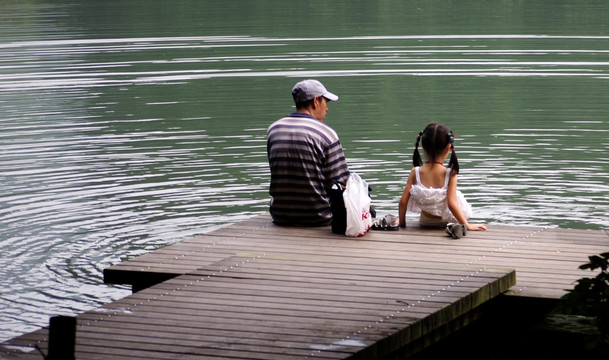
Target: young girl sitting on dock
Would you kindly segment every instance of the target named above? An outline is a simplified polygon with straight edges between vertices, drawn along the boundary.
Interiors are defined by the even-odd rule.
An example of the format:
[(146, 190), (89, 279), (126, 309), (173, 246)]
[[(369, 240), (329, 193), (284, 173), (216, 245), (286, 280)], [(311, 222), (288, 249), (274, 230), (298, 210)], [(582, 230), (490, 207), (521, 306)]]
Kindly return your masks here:
[[(420, 214), (419, 225), (427, 227), (446, 227), (446, 232), (455, 239), (466, 235), (468, 230), (487, 230), (487, 226), (480, 224), (471, 224), (466, 221), (472, 214), (471, 207), (457, 187), (457, 175), (459, 171), (459, 166), (454, 147), (454, 139), (453, 132), (446, 126), (434, 123), (430, 123), (424, 130), (420, 132), (416, 140), (413, 162), (414, 166), (409, 175), (408, 180), (399, 203), (399, 226), (406, 227), (406, 210)], [(428, 161), (423, 165), (418, 148), (420, 141)], [(451, 156), (447, 167), (444, 166), (444, 162), (450, 150)]]

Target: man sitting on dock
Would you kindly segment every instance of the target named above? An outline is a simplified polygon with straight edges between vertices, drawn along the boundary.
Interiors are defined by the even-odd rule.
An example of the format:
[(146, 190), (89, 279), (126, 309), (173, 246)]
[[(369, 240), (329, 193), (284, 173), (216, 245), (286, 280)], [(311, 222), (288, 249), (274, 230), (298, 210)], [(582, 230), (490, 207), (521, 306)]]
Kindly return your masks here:
[(339, 97), (330, 92), (317, 80), (303, 80), (293, 87), (292, 94), (296, 107), (296, 111), (276, 121), (268, 128), (267, 149), (271, 175), (270, 188), (271, 201), (270, 212), (275, 224), (290, 226), (321, 226), (330, 225), (332, 218), (329, 191), (333, 183), (345, 184), (349, 176), (349, 171), (340, 141), (336, 132), (323, 122), (328, 110), (328, 101), (337, 101)]

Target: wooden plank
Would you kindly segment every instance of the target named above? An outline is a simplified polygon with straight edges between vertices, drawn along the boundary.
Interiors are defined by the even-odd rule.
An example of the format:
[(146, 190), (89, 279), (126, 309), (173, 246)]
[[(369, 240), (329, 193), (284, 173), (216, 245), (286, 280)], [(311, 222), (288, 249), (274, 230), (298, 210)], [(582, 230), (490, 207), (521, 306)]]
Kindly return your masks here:
[(113, 282), (120, 282), (121, 273), (125, 279), (136, 274), (144, 278), (146, 272), (152, 270), (176, 276), (233, 256), (249, 257), (254, 258), (263, 254), (307, 262), (333, 257), (333, 262), (340, 263), (351, 257), (357, 257), (361, 264), (373, 263), (378, 256), (384, 258), (386, 263), (396, 266), (405, 266), (410, 262), (423, 270), (436, 268), (439, 263), (449, 264), (453, 267), (463, 266), (475, 268), (493, 267), (517, 269), (519, 276), (513, 295), (555, 298), (562, 296), (567, 288), (571, 288), (575, 280), (591, 274), (577, 269), (580, 264), (587, 262), (588, 256), (605, 251), (609, 239), (606, 232), (597, 231), (533, 227), (491, 226), (487, 232), (471, 232), (464, 238), (456, 240), (447, 237), (442, 230), (422, 229), (410, 222), (408, 228), (397, 231), (372, 231), (361, 238), (347, 238), (341, 235), (332, 234), (328, 227), (314, 228), (295, 228), (273, 226), (267, 214), (262, 214), (249, 221), (225, 227), (189, 240), (188, 244), (174, 245), (155, 252), (148, 258), (141, 258), (107, 269), (108, 274), (114, 272)]
[[(440, 288), (428, 289), (425, 295), (409, 305), (389, 300), (400, 294), (401, 278), (376, 274), (379, 283), (394, 281), (394, 286), (376, 286), (377, 281), (348, 284), (348, 280), (314, 281), (314, 275), (297, 283), (290, 279), (272, 278), (255, 281), (249, 274), (260, 275), (259, 269), (268, 263), (275, 263), (274, 259), (259, 258), (255, 263), (248, 263), (210, 276), (210, 271), (219, 270), (222, 266), (170, 280), (112, 304), (127, 310), (109, 317), (104, 312), (92, 323), (98, 328), (114, 324), (121, 318), (121, 322), (138, 321), (143, 326), (152, 320), (160, 330), (158, 334), (147, 334), (154, 339), (141, 340), (136, 326), (129, 333), (129, 344), (118, 344), (120, 349), (127, 346), (143, 352), (152, 349), (175, 349), (176, 353), (211, 354), (207, 351), (213, 346), (224, 346), (226, 351), (211, 351), (219, 357), (264, 358), (270, 359), (292, 357), (344, 358), (348, 356), (366, 357), (372, 354), (389, 353), (396, 346), (421, 337), (433, 329), (506, 289), (510, 284), (493, 287), (489, 285), (508, 275), (479, 273), (474, 275), (464, 270), (453, 272), (453, 279), (446, 279), (445, 287), (452, 282), (468, 277), (470, 284), (463, 281), (454, 286), (458, 291), (451, 293)], [(187, 328), (195, 329), (193, 338), (186, 340), (181, 334), (178, 341), (161, 329), (175, 329), (176, 324), (181, 324), (180, 334)], [(102, 347), (107, 340), (104, 336), (93, 336), (97, 346)], [(388, 337), (401, 340), (383, 343), (380, 349), (375, 343)], [(436, 291), (447, 298), (439, 302), (431, 295)], [(104, 333), (113, 333), (118, 329), (111, 325)], [(300, 265), (291, 270), (295, 274), (304, 267)], [(289, 269), (289, 260), (285, 260), (283, 266)], [(116, 347), (120, 339), (114, 338), (112, 342)], [(408, 335), (401, 334), (404, 328), (408, 328)], [(336, 281), (344, 284), (339, 287)]]
[[(393, 248), (388, 251), (376, 251), (370, 242), (336, 240), (339, 250), (333, 250), (327, 239), (317, 239), (317, 247), (312, 236), (307, 243), (293, 242), (286, 246), (280, 244), (286, 239), (265, 236), (269, 241), (247, 242), (244, 236), (236, 243), (236, 237), (210, 249), (217, 257), (206, 255), (216, 261), (199, 264), (198, 268), (100, 308), (81, 314), (78, 318), (77, 357), (108, 359), (116, 358), (183, 359), (264, 359), (305, 358), (338, 359), (349, 358), (362, 359), (385, 355), (432, 334), (435, 330), (461, 318), (485, 302), (510, 288), (515, 282), (514, 270), (444, 264), (406, 260)], [(147, 264), (148, 269), (160, 269), (156, 264)]]
[[(217, 276), (190, 284), (187, 290), (182, 289), (184, 282), (177, 278), (118, 301), (105, 310), (97, 309), (79, 316), (77, 356), (107, 359), (127, 356), (131, 358), (232, 358), (269, 359), (318, 357), (325, 359), (344, 358), (352, 356), (363, 358), (389, 353), (413, 340), (417, 339), (475, 306), (506, 289), (514, 282), (513, 273), (511, 282), (491, 290), (493, 283), (511, 276), (494, 273), (496, 278), (486, 276), (481, 287), (473, 292), (456, 291), (467, 295), (461, 297), (455, 296), (445, 301), (437, 301), (430, 296), (409, 304), (386, 302), (396, 289), (370, 300), (370, 292), (357, 290), (362, 286), (354, 285), (354, 289), (339, 289), (333, 294), (327, 286), (312, 286), (309, 282), (294, 284), (290, 281), (269, 280), (267, 285), (254, 284), (246, 289), (240, 277)], [(210, 300), (216, 293), (210, 290), (213, 285), (225, 284), (228, 280), (229, 285), (220, 287), (226, 290), (214, 306)], [(323, 291), (344, 301), (315, 300), (316, 296), (324, 297)], [(298, 294), (310, 294), (297, 304)], [(460, 277), (471, 276), (464, 271)], [(173, 286), (175, 291), (167, 291)]]
[[(502, 292), (517, 296), (557, 299), (580, 277), (592, 275), (576, 268), (591, 255), (606, 251), (607, 232), (533, 227), (491, 226), (488, 232), (471, 232), (459, 241), (449, 238), (440, 230), (421, 229), (409, 223), (407, 230), (370, 232), (359, 239), (330, 233), (329, 227), (311, 228), (294, 228), (273, 226), (267, 213), (245, 221), (224, 227), (116, 265), (104, 271), (105, 281), (138, 285), (142, 291), (79, 316), (77, 352), (86, 358), (172, 359), (176, 358), (220, 359), (347, 358), (375, 358), (410, 345), (414, 351), (468, 322), (481, 304)], [(45, 335), (44, 330), (14, 340), (13, 344), (24, 346), (36, 343), (45, 348)]]

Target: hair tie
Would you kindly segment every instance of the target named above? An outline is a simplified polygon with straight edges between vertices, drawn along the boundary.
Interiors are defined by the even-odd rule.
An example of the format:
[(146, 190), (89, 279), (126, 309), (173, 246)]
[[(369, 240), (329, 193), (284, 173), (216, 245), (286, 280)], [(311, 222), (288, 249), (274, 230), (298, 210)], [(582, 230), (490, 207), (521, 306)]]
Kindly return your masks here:
[(420, 131), (417, 137), (415, 146), (417, 146), (418, 147), (420, 139), (423, 134), (423, 131)]
[(451, 150), (454, 151), (454, 137), (452, 133), (453, 132), (450, 132), (446, 135), (449, 136), (450, 143), (451, 147)]

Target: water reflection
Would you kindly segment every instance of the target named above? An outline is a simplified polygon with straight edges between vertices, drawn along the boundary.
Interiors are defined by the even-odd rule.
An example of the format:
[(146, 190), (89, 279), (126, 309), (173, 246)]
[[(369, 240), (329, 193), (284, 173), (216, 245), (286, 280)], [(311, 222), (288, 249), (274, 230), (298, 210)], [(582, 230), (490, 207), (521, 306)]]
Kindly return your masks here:
[[(19, 57), (5, 56), (6, 69), (11, 72), (0, 76), (0, 91), (35, 90), (127, 86), (138, 84), (163, 84), (214, 78), (236, 77), (287, 76), (301, 77), (406, 75), (415, 76), (469, 76), (549, 77), (553, 76), (606, 78), (608, 62), (605, 57), (609, 52), (601, 48), (579, 49), (581, 40), (609, 40), (604, 37), (511, 35), (506, 36), (403, 36), (299, 39), (289, 38), (213, 37), (138, 38), (89, 40), (31, 41), (0, 44), (0, 48), (4, 53), (19, 51)], [(310, 42), (322, 42), (323, 47), (367, 48), (367, 50), (318, 51), (301, 51)], [(521, 46), (532, 40), (539, 40), (534, 45), (545, 49), (508, 49), (504, 47)], [(254, 48), (258, 55), (241, 55), (245, 48)], [(304, 69), (299, 66), (324, 64), (321, 69)], [(128, 60), (127, 55), (144, 56), (143, 60)], [(91, 59), (83, 62), (83, 56)], [(115, 60), (126, 56), (124, 61)]]

